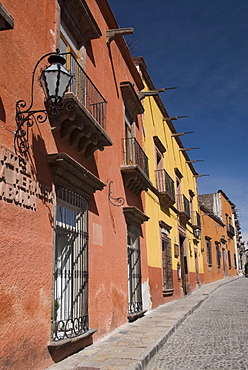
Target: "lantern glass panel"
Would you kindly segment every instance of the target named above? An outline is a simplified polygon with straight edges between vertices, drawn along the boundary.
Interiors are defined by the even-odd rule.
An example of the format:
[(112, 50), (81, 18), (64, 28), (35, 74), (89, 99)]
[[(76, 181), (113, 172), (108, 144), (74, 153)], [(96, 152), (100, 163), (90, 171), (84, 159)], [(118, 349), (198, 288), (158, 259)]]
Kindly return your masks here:
[(42, 72), (41, 83), (44, 90), (47, 101), (49, 99), (53, 102), (55, 103), (62, 99), (69, 85), (72, 78), (72, 76), (61, 64), (55, 63), (54, 63), (44, 70)]

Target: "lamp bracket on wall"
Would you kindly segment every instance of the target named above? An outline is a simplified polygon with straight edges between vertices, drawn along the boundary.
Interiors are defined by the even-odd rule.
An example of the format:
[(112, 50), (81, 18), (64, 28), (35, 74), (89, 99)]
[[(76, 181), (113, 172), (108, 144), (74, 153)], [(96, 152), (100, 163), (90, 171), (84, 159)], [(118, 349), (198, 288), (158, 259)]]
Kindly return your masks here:
[(106, 35), (107, 41), (106, 41), (108, 45), (114, 40), (116, 36), (120, 35), (124, 36), (125, 35), (134, 34), (134, 28), (130, 27), (127, 28), (111, 29), (110, 29), (106, 31)]
[(111, 185), (113, 184), (113, 181), (110, 181), (110, 183), (107, 179), (108, 189), (108, 199), (111, 204), (115, 206), (119, 207), (123, 205), (125, 201), (123, 197), (120, 197), (116, 198), (112, 197)]
[[(39, 59), (34, 68), (32, 73), (31, 90), (31, 95), (30, 104), (27, 109), (27, 104), (25, 100), (20, 100), (16, 102), (16, 113), (15, 117), (17, 128), (14, 134), (14, 145), (16, 153), (23, 154), (27, 152), (29, 148), (28, 139), (28, 129), (33, 126), (35, 122), (42, 123), (46, 121), (48, 116), (57, 117), (59, 114), (59, 110), (65, 108), (70, 111), (74, 109), (71, 104), (63, 103), (62, 98), (72, 79), (73, 75), (66, 70), (63, 66), (67, 60), (61, 56), (69, 53), (60, 53), (58, 48), (55, 52), (51, 52), (44, 55)], [(48, 56), (48, 61), (51, 65), (41, 71), (41, 75), (39, 79), (40, 83), (44, 90), (46, 96), (46, 100), (51, 102), (49, 110), (43, 109), (36, 110), (32, 109), (34, 104), (34, 88), (35, 74), (38, 67), (42, 60)], [(63, 84), (61, 83), (63, 78)]]

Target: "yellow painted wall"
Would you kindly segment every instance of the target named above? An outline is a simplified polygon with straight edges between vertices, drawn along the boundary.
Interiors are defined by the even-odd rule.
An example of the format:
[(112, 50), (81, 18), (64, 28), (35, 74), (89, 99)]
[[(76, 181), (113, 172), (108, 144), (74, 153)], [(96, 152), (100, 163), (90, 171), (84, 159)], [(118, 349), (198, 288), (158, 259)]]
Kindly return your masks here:
[[(155, 97), (146, 97), (142, 100), (145, 111), (143, 117), (144, 134), (143, 135), (143, 144), (146, 154), (149, 159), (149, 177), (155, 188), (156, 186), (156, 177), (155, 172), (156, 166), (155, 153), (154, 136), (158, 137), (166, 149), (166, 151), (163, 155), (163, 166), (172, 179), (176, 182), (175, 173), (175, 167), (183, 174), (181, 181), (181, 194), (184, 194), (189, 200), (189, 188), (196, 194), (193, 198), (193, 210), (199, 212), (197, 198), (197, 187), (196, 180), (191, 169), (187, 163), (184, 155), (179, 149), (179, 145), (174, 137), (171, 136), (172, 132), (166, 121), (163, 121), (163, 115), (154, 98)], [(174, 257), (174, 243), (179, 244), (178, 219), (176, 212), (170, 208), (162, 212), (158, 197), (150, 190), (147, 190), (145, 201), (146, 207), (145, 212), (150, 218), (146, 225), (146, 231), (148, 255), (148, 266), (162, 268), (161, 246), (159, 220), (163, 220), (167, 224), (171, 226), (170, 235), (172, 250), (173, 269), (176, 270), (179, 259)], [(194, 248), (197, 248), (199, 268), (199, 273), (203, 273), (203, 264), (200, 240), (197, 246), (193, 244), (193, 229), (187, 222), (186, 231), (186, 235), (188, 246), (188, 264), (189, 272), (195, 272), (195, 267)], [(145, 87), (144, 91), (148, 91), (146, 81), (143, 80)]]

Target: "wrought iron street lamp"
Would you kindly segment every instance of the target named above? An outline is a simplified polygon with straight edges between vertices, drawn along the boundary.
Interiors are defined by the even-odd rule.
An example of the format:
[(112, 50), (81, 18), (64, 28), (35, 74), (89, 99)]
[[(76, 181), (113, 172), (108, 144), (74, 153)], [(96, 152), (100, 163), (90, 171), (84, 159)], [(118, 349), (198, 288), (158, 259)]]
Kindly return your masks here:
[(62, 99), (70, 83), (73, 76), (67, 71), (63, 65), (66, 61), (65, 58), (58, 54), (52, 54), (48, 59), (50, 66), (43, 70), (41, 74), (41, 84), (43, 88), (45, 93), (46, 99), (51, 101), (53, 106), (56, 106)]
[[(58, 114), (58, 109), (61, 109), (61, 104), (63, 97), (69, 86), (73, 77), (73, 75), (67, 71), (64, 65), (67, 62), (63, 56), (67, 53), (60, 54), (58, 49), (56, 50), (58, 51), (46, 54), (39, 59), (34, 68), (32, 75), (31, 98), (31, 102), (28, 108), (26, 108), (27, 103), (23, 100), (16, 101), (16, 115), (15, 117), (17, 126), (17, 130), (15, 131), (14, 144), (16, 152), (22, 154), (28, 151), (29, 147), (28, 140), (28, 128), (32, 127), (35, 122), (42, 123), (46, 121), (48, 115), (55, 116)], [(42, 60), (47, 57), (48, 57), (49, 66), (41, 71), (40, 82), (45, 94), (45, 98), (49, 103), (49, 109), (32, 110), (34, 99), (34, 77), (38, 66)]]
[(200, 228), (196, 228), (194, 231), (194, 234), (197, 239), (199, 239), (201, 234), (201, 229)]

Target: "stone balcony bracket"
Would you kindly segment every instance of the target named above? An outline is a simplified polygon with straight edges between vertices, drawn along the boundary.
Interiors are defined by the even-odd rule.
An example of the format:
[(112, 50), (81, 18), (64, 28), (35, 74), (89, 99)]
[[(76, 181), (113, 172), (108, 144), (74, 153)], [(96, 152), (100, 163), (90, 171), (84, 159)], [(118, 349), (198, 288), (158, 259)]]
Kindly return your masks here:
[[(66, 93), (63, 99), (63, 103), (56, 113), (58, 114), (49, 115), (49, 120), (53, 131), (59, 133), (61, 138), (68, 141), (71, 146), (77, 148), (77, 150), (87, 158), (91, 158), (93, 154), (96, 150), (104, 151), (104, 147), (112, 145), (112, 141), (100, 124), (96, 120), (79, 100), (73, 93)], [(49, 113), (49, 103), (46, 102), (46, 107)]]

